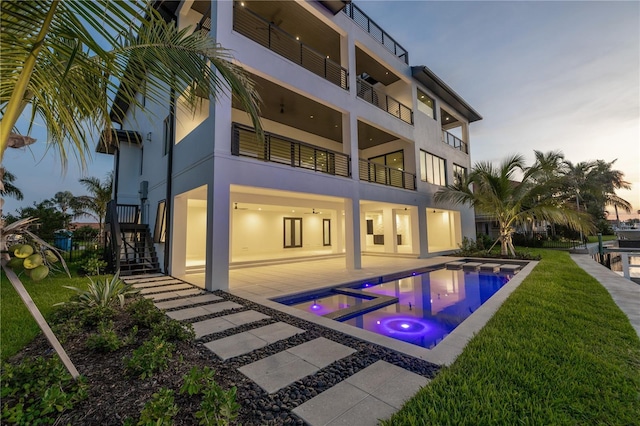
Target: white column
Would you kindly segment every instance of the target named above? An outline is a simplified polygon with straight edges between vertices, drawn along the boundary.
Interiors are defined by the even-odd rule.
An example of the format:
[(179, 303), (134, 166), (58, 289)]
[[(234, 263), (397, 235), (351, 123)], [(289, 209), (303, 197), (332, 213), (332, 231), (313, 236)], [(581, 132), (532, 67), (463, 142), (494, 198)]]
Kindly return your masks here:
[(427, 258), (429, 253), (428, 248), (428, 238), (427, 217), (427, 213), (426, 206), (420, 204), (417, 208), (417, 228), (417, 232), (413, 232), (419, 239), (417, 247), (419, 247), (419, 258)]
[(397, 240), (396, 242), (397, 228), (395, 218), (395, 213), (392, 208), (383, 208), (383, 212), (384, 236), (384, 251), (387, 253), (395, 253), (397, 250)]
[(229, 290), (229, 260), (230, 234), (230, 195), (229, 184), (220, 177), (223, 173), (217, 173), (215, 183), (208, 187), (207, 196), (207, 205), (208, 209), (207, 222), (208, 243), (207, 246), (207, 263), (205, 281), (207, 290)]
[(187, 227), (186, 229), (188, 211), (186, 195), (178, 196), (173, 198), (173, 214), (168, 216), (168, 218), (173, 218), (170, 228), (171, 236), (171, 251), (170, 255), (171, 263), (171, 274), (175, 276), (180, 276), (185, 274), (186, 260), (186, 239)]
[(360, 230), (360, 211), (359, 200), (346, 199), (344, 203), (345, 207), (345, 247), (346, 269), (361, 269), (361, 253)]

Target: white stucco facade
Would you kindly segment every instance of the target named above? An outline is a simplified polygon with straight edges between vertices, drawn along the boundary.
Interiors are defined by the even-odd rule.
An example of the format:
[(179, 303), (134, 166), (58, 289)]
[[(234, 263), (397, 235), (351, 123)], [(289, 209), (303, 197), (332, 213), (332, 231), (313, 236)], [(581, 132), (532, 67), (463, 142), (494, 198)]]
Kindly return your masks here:
[[(335, 15), (317, 1), (245, 2), (221, 1), (184, 1), (175, 12), (179, 27), (197, 25), (205, 15), (211, 16), (210, 35), (234, 54), (234, 60), (252, 75), (263, 100), (262, 121), (267, 138), (263, 145), (250, 138), (249, 117), (226, 96), (206, 102), (194, 113), (178, 109), (171, 115), (169, 96), (160, 104), (146, 104), (146, 113), (129, 110), (121, 122), (122, 129), (137, 131), (143, 138), (141, 146), (119, 146), (113, 160), (117, 172), (116, 197), (118, 204), (143, 204), (142, 219), (153, 231), (159, 202), (167, 202), (167, 239), (156, 246), (161, 259), (166, 255), (166, 271), (174, 275), (204, 274), (207, 289), (229, 289), (229, 268), (260, 262), (327, 256), (343, 256), (345, 268), (359, 269), (362, 255), (380, 253), (389, 255), (427, 257), (456, 249), (464, 236), (475, 238), (474, 211), (462, 206), (435, 205), (432, 197), (441, 185), (454, 182), (454, 165), (469, 170), (471, 162), (468, 154), (470, 122), (481, 117), (437, 77), (416, 77), (419, 71), (397, 56), (342, 11)], [(421, 156), (443, 159), (446, 181), (435, 184), (421, 179)], [(419, 106), (418, 90), (434, 100), (432, 119)], [(452, 128), (454, 122), (462, 147), (443, 142), (443, 130)], [(327, 68), (343, 67), (342, 80), (328, 73)], [(146, 199), (141, 200), (139, 189), (142, 181), (148, 184)], [(292, 57), (299, 48), (300, 60)], [(370, 83), (376, 92), (365, 90)], [(170, 150), (165, 140), (174, 141)], [(164, 119), (175, 121), (167, 126)]]

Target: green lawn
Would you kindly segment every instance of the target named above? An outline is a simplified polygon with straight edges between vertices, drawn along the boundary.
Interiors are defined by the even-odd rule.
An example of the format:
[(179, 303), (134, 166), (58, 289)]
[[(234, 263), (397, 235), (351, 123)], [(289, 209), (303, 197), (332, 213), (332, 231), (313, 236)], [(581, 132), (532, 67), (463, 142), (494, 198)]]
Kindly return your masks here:
[(471, 342), (452, 366), (444, 369), (384, 425), (640, 425), (640, 340), (625, 316), (617, 307), (605, 289), (572, 261), (566, 252), (529, 249), (533, 253), (541, 253), (542, 259), (540, 263)]
[[(617, 240), (617, 236), (615, 235), (603, 235), (602, 238), (603, 242), (609, 241), (613, 241)], [(598, 241), (598, 237), (596, 236), (588, 236), (588, 243), (597, 243)]]
[[(0, 359), (5, 360), (16, 353), (40, 333), (40, 329), (15, 290), (3, 272), (0, 281)], [(86, 288), (89, 281), (86, 277), (78, 277), (70, 278), (63, 273), (57, 273), (38, 282), (33, 282), (24, 274), (20, 275), (20, 279), (45, 318), (52, 312), (54, 303), (66, 301), (75, 293), (71, 290), (62, 287), (66, 285), (82, 288)]]

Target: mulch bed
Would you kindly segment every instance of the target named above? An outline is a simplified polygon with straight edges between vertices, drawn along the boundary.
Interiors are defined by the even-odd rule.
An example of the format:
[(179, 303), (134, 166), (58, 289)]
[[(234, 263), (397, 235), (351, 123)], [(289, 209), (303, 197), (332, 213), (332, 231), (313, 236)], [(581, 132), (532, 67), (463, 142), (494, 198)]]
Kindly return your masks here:
[[(68, 338), (63, 345), (81, 375), (86, 378), (88, 385), (88, 398), (62, 414), (55, 424), (90, 425), (122, 425), (127, 418), (137, 421), (144, 405), (160, 388), (165, 387), (175, 391), (175, 401), (180, 410), (174, 419), (174, 425), (198, 425), (194, 413), (199, 409), (200, 397), (178, 394), (184, 375), (194, 366), (208, 366), (214, 368), (216, 382), (226, 389), (237, 386), (237, 401), (241, 407), (236, 423), (246, 425), (304, 424), (302, 420), (292, 414), (291, 410), (343, 380), (379, 360), (383, 360), (432, 379), (438, 371), (438, 366), (309, 322), (226, 293), (218, 290), (217, 295), (243, 305), (237, 312), (250, 309), (264, 313), (272, 318), (220, 333), (193, 342), (175, 342), (176, 349), (168, 368), (144, 380), (126, 375), (123, 358), (130, 357), (132, 353), (149, 335), (149, 330), (140, 330), (135, 343), (111, 353), (103, 354), (87, 349), (85, 341), (94, 330), (85, 330)], [(237, 368), (321, 336), (354, 348), (357, 352), (270, 395), (239, 372)], [(223, 362), (201, 343), (278, 321), (282, 321), (307, 331), (244, 355)], [(27, 356), (52, 355), (53, 351), (44, 337), (40, 336), (9, 361), (16, 362)], [(122, 312), (113, 320), (119, 336), (127, 335), (132, 325), (132, 320), (126, 312)], [(228, 311), (211, 316), (227, 315)]]

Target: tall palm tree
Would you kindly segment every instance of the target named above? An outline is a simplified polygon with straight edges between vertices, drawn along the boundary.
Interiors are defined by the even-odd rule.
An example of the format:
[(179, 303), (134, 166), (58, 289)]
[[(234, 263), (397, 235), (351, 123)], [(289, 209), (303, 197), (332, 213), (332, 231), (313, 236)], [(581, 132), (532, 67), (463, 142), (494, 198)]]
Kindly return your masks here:
[(105, 219), (108, 202), (112, 199), (113, 183), (113, 173), (109, 173), (103, 183), (98, 177), (89, 177), (80, 179), (79, 182), (82, 183), (91, 195), (80, 196), (76, 198), (78, 204), (76, 212), (77, 215), (88, 215), (98, 220), (101, 235), (103, 231), (103, 224)]
[(188, 106), (194, 111), (202, 97), (211, 98), (230, 91), (241, 103), (260, 132), (259, 97), (246, 73), (231, 61), (231, 55), (203, 31), (196, 31), (192, 28), (178, 29), (174, 22), (166, 22), (150, 1), (77, 0), (71, 1), (49, 0), (2, 0), (0, 43), (3, 47), (0, 60), (0, 164), (7, 147), (28, 143), (28, 138), (17, 134), (16, 124), (21, 115), (29, 121), (27, 135), (36, 121), (44, 123), (50, 144), (58, 150), (63, 167), (67, 164), (68, 142), (83, 168), (90, 153), (88, 141), (96, 139), (96, 132), (106, 129), (105, 136), (110, 137), (112, 100), (116, 92), (128, 104), (144, 111), (141, 100), (136, 98), (136, 88), (146, 83), (146, 97), (153, 102), (164, 101), (169, 90), (184, 94)]
[(0, 188), (0, 195), (12, 197), (18, 200), (22, 200), (24, 197), (22, 191), (17, 187), (13, 183), (16, 179), (15, 175), (5, 169), (0, 169), (0, 178), (2, 181), (2, 185)]
[[(434, 196), (435, 202), (451, 202), (455, 204), (466, 204), (473, 207), (479, 212), (492, 215), (499, 224), (499, 239), (501, 246), (501, 256), (515, 255), (512, 237), (517, 226), (523, 226), (534, 220), (545, 220), (551, 223), (564, 224), (574, 229), (585, 229), (590, 227), (588, 216), (579, 213), (562, 203), (556, 198), (547, 196), (548, 188), (536, 182), (534, 177), (540, 175), (541, 169), (534, 166), (526, 168), (523, 156), (515, 155), (503, 160), (497, 167), (488, 162), (477, 162), (467, 178), (456, 184), (441, 188)], [(519, 182), (515, 180), (518, 174), (522, 174), (522, 178)]]

